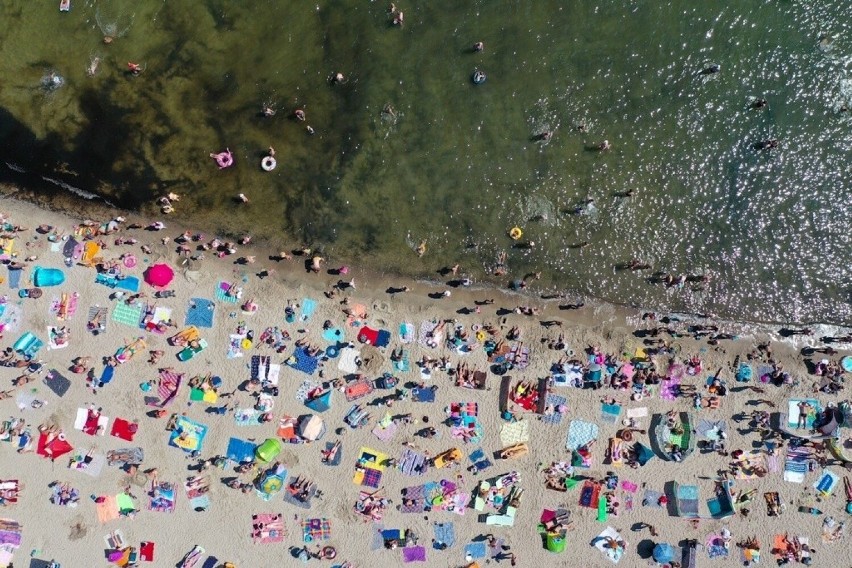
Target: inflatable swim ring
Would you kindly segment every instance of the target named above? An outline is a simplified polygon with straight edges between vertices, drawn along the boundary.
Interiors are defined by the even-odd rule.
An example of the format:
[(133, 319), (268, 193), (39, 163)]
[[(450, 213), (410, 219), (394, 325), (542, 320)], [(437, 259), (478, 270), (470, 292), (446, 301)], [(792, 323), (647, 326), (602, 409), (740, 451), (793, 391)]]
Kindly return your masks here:
[(483, 84), (487, 78), (486, 74), (483, 71), (477, 70), (472, 74), (472, 80), (474, 84), (479, 85)]
[(509, 236), (514, 240), (518, 240), (523, 236), (523, 232), (518, 226), (512, 228), (509, 232)]
[(274, 157), (270, 155), (266, 155), (261, 161), (261, 168), (265, 171), (269, 172), (275, 169), (277, 165), (277, 163)]
[(123, 263), (126, 268), (134, 268), (137, 264), (137, 260), (135, 256), (133, 255), (126, 255), (123, 260)]
[(211, 153), (210, 155), (216, 162), (220, 169), (223, 169), (232, 166), (234, 162), (233, 155), (227, 147), (225, 151), (217, 154)]

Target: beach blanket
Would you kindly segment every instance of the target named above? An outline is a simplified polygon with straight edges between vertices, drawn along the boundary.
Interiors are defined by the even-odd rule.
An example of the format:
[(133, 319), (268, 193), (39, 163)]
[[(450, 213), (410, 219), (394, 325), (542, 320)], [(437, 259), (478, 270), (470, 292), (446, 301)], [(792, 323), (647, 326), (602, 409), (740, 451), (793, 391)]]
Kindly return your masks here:
[(107, 327), (109, 310), (105, 307), (93, 306), (89, 308), (87, 315), (87, 322), (98, 322), (86, 328), (94, 334), (98, 334), (106, 331)]
[(401, 343), (406, 344), (410, 344), (415, 340), (416, 334), (416, 330), (414, 325), (408, 322), (400, 324), (399, 329), (399, 334)]
[(113, 423), (110, 433), (110, 435), (127, 441), (133, 441), (138, 429), (138, 424), (120, 418), (116, 418)]
[(74, 428), (92, 436), (98, 435), (103, 436), (106, 434), (106, 428), (109, 421), (109, 417), (100, 414), (92, 409), (82, 408), (78, 408), (74, 424)]
[(251, 461), (255, 458), (255, 450), (257, 445), (251, 442), (232, 437), (229, 441), (226, 452), (226, 457), (230, 460), (236, 463), (243, 463)]
[(623, 540), (617, 530), (611, 527), (607, 527), (607, 529), (602, 532), (592, 541), (592, 545), (599, 550), (613, 563), (618, 563), (624, 555), (624, 547), (608, 548), (607, 543), (614, 539), (616, 542), (623, 541)]
[(389, 413), (387, 416), (388, 420), (380, 421), (372, 431), (373, 434), (380, 440), (384, 442), (388, 442), (392, 440), (398, 429), (398, 425), (390, 419)]
[(48, 340), (48, 350), (56, 350), (65, 348), (69, 346), (69, 336), (61, 332), (59, 328), (55, 326), (47, 326), (46, 328)]
[(235, 423), (239, 426), (255, 426), (263, 424), (260, 419), (263, 413), (253, 408), (243, 408), (234, 410), (234, 415)]
[(601, 417), (604, 422), (611, 424), (616, 424), (620, 415), (621, 411), (621, 406), (617, 404), (610, 404), (602, 403), (601, 408)]
[(485, 558), (487, 554), (487, 547), (485, 541), (478, 541), (476, 542), (471, 542), (465, 546), (465, 556), (471, 558), (475, 560), (478, 559)]
[(442, 344), (442, 333), (440, 332), (436, 334), (434, 332), (438, 324), (434, 322), (424, 320), (421, 323), (418, 343), (425, 347), (436, 347)]
[(185, 321), (185, 326), (193, 326), (201, 328), (212, 328), (214, 319), (214, 310), (215, 306), (213, 301), (201, 298), (191, 298), (187, 311)]
[(561, 422), (563, 417), (563, 413), (559, 412), (559, 408), (567, 404), (567, 398), (562, 396), (553, 394), (548, 394), (546, 398), (545, 411), (541, 418), (542, 422), (549, 425), (559, 425)]
[(390, 333), (385, 330), (377, 330), (364, 326), (359, 330), (357, 338), (359, 342), (364, 343), (378, 347), (387, 347), (390, 341)]
[(574, 419), (569, 425), (566, 447), (569, 451), (573, 451), (587, 444), (598, 437), (599, 429), (596, 424)]
[(152, 511), (173, 513), (176, 506), (176, 492), (174, 484), (166, 481), (160, 481), (153, 484), (152, 489), (149, 494), (149, 498), (148, 509)]
[(171, 316), (172, 312), (171, 308), (160, 306), (156, 306), (153, 313), (145, 324), (146, 332), (163, 333), (157, 329), (158, 324), (171, 321)]
[(805, 429), (809, 430), (813, 429), (813, 425), (817, 417), (820, 406), (819, 401), (815, 399), (790, 399), (788, 402), (788, 421), (787, 428), (793, 430), (797, 429), (800, 413), (799, 403), (805, 402), (811, 406), (805, 421)]
[(802, 447), (790, 447), (788, 446), (786, 450), (786, 456), (783, 476), (785, 481), (797, 483), (803, 483), (808, 469), (808, 462), (810, 459), (810, 454), (806, 448)]
[(107, 451), (106, 458), (108, 466), (138, 465), (142, 463), (144, 459), (144, 450), (140, 447), (131, 447), (129, 448), (123, 448)]
[(372, 393), (374, 389), (373, 381), (366, 379), (362, 379), (360, 380), (348, 383), (345, 387), (344, 393), (347, 401), (352, 402), (368, 395)]
[(435, 401), (435, 390), (429, 387), (423, 388), (416, 387), (411, 390), (412, 400), (415, 402), (430, 403)]
[(486, 457), (484, 450), (482, 448), (478, 448), (469, 454), (469, 459), (477, 471), (483, 471), (494, 464)]
[(282, 542), (287, 535), (283, 515), (279, 513), (269, 513), (252, 515), (252, 529), (251, 533), (252, 541), (256, 544), (260, 543), (264, 544), (277, 543)]
[(145, 401), (148, 406), (163, 408), (173, 401), (177, 395), (180, 386), (182, 382), (183, 374), (174, 372), (167, 369), (160, 371), (157, 389), (157, 397), (145, 397)]
[(346, 374), (356, 374), (360, 372), (359, 361), (360, 363), (360, 351), (353, 348), (345, 347), (340, 352), (340, 359), (338, 362), (338, 369)]
[(578, 502), (581, 507), (596, 509), (598, 508), (598, 503), (600, 496), (601, 487), (600, 483), (595, 482), (591, 480), (586, 480), (581, 488)]
[(822, 474), (813, 485), (814, 488), (824, 499), (830, 496), (840, 480), (840, 476), (828, 470), (823, 470)]
[(428, 468), (425, 454), (420, 453), (408, 447), (406, 447), (403, 452), (398, 464), (399, 469), (403, 474), (411, 476), (422, 476)]
[(209, 491), (211, 486), (210, 475), (200, 475), (188, 478), (184, 483), (184, 487), (192, 509), (198, 512), (207, 510), (210, 506)]
[(646, 489), (644, 493), (642, 504), (645, 506), (653, 508), (663, 508), (663, 505), (660, 500), (663, 497), (664, 493), (656, 491), (650, 489)]
[(735, 478), (741, 480), (749, 480), (759, 478), (754, 468), (760, 468), (765, 469), (765, 462), (763, 454), (756, 454), (754, 455), (745, 455), (737, 461), (738, 467)]
[(43, 383), (55, 394), (60, 397), (64, 396), (70, 388), (71, 384), (71, 381), (58, 372), (56, 369), (51, 369), (45, 376)]
[(229, 295), (228, 292), (231, 289), (232, 285), (225, 281), (220, 281), (217, 285), (215, 289), (215, 296), (216, 300), (228, 303), (236, 303), (238, 299), (237, 295)]
[(96, 500), (96, 509), (98, 520), (102, 525), (119, 518), (119, 510), (116, 497), (111, 495), (105, 495), (103, 496), (99, 496)]
[(410, 354), (408, 350), (402, 350), (399, 359), (393, 362), (393, 368), (397, 371), (403, 372), (407, 372), (411, 370), (410, 359)]
[(664, 380), (660, 384), (660, 397), (665, 400), (670, 401), (676, 400), (679, 393), (679, 387), (681, 383), (681, 377), (676, 375)]
[(336, 345), (343, 342), (345, 337), (343, 329), (339, 328), (330, 328), (324, 330), (322, 334), (323, 339), (328, 342)]
[(453, 547), (456, 541), (454, 526), (453, 522), (445, 522), (443, 523), (435, 523), (433, 526), (434, 539), (433, 548), (440, 549), (449, 548)]
[(73, 447), (67, 441), (64, 435), (55, 436), (48, 442), (49, 435), (43, 432), (39, 436), (36, 452), (37, 454), (52, 460), (57, 458), (72, 451)]
[(331, 523), (329, 519), (325, 518), (312, 518), (303, 520), (301, 524), (303, 537), (303, 542), (310, 543), (327, 540), (331, 538)]
[(186, 452), (201, 451), (208, 428), (206, 425), (196, 422), (184, 416), (178, 416), (176, 422), (175, 428), (171, 433), (169, 445), (179, 448)]
[(8, 267), (9, 285), (10, 289), (17, 289), (19, 288), (21, 276), (24, 269)]
[(314, 373), (318, 367), (319, 361), (318, 357), (312, 356), (308, 353), (307, 349), (303, 347), (297, 347), (291, 357), (286, 360), (286, 364), (292, 368), (310, 375)]
[(17, 332), (20, 328), (22, 320), (23, 312), (22, 306), (8, 302), (4, 304), (0, 304), (0, 331), (13, 333)]
[(52, 315), (56, 316), (58, 320), (63, 321), (67, 320), (73, 316), (76, 312), (78, 304), (79, 295), (77, 292), (72, 294), (63, 294), (59, 297), (54, 297), (51, 303), (49, 310)]
[(100, 475), (106, 462), (106, 458), (103, 454), (95, 453), (94, 448), (86, 452), (78, 450), (74, 452), (69, 460), (68, 468), (96, 478)]
[(502, 446), (505, 447), (529, 441), (529, 423), (525, 420), (520, 420), (516, 422), (503, 424), (500, 433), (500, 438)]
[(699, 517), (699, 490), (697, 486), (693, 485), (677, 485), (676, 502), (677, 512), (680, 517), (695, 518)]
[(425, 547), (421, 546), (413, 546), (409, 547), (403, 547), (403, 563), (426, 562), (426, 551)]
[(303, 298), (301, 305), (301, 309), (300, 322), (307, 322), (313, 314), (317, 307), (317, 303), (315, 300), (308, 298)]
[(113, 309), (112, 318), (113, 321), (132, 327), (139, 328), (145, 308), (142, 304), (129, 305), (124, 302), (118, 302)]

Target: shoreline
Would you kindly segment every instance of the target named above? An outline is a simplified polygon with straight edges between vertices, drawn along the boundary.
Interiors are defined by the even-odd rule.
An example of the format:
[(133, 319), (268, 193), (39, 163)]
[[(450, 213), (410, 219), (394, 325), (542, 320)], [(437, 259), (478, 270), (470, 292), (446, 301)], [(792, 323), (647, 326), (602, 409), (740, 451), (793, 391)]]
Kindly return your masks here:
[[(560, 316), (569, 321), (588, 324), (593, 322), (593, 316), (588, 311), (615, 310), (626, 326), (644, 312), (658, 312), (693, 321), (711, 321), (727, 328), (765, 337), (774, 341), (784, 341), (773, 329), (778, 326), (800, 326), (819, 327), (827, 334), (852, 332), (852, 323), (844, 325), (821, 322), (799, 322), (732, 320), (688, 312), (659, 310), (655, 308), (635, 306), (629, 303), (619, 303), (581, 294), (560, 292), (552, 288), (541, 290), (512, 290), (498, 282), (496, 277), (478, 283), (466, 289), (459, 286), (452, 289), (455, 294), (469, 294), (469, 300), (480, 292), (486, 295), (498, 294), (505, 298), (521, 297), (537, 304), (550, 316)], [(95, 209), (103, 216), (121, 214), (131, 222), (150, 223), (151, 215), (145, 212), (126, 209), (114, 206), (102, 196), (93, 193), (91, 199), (80, 195), (74, 196), (71, 191), (54, 185), (54, 196), (45, 195), (38, 190), (32, 190), (11, 182), (0, 183), (0, 195), (49, 211), (81, 219), (98, 216), (82, 214), (89, 208)], [(420, 278), (395, 272), (370, 271), (349, 266), (359, 275), (359, 280), (368, 282), (373, 290), (379, 295), (380, 280), (393, 279), (402, 284), (413, 283), (423, 289), (447, 289), (447, 282), (437, 278)], [(260, 256), (266, 264), (275, 262), (268, 259), (282, 249), (273, 247), (270, 242), (260, 240), (239, 248)], [(168, 229), (179, 233), (185, 230), (198, 231), (199, 227), (192, 227), (179, 216), (155, 215), (177, 229)], [(568, 298), (586, 305), (579, 310), (560, 310), (557, 305)], [(222, 235), (220, 238), (237, 239), (239, 235), (202, 226), (200, 230)], [(335, 260), (337, 264), (352, 264), (345, 260)], [(561, 298), (545, 298), (541, 297), (558, 294)], [(276, 268), (285, 266), (279, 262), (270, 266)], [(306, 282), (315, 282), (318, 278), (307, 278)], [(316, 276), (305, 270), (305, 277)], [(293, 244), (285, 250), (295, 249), (297, 245)], [(294, 264), (301, 257), (294, 257)]]

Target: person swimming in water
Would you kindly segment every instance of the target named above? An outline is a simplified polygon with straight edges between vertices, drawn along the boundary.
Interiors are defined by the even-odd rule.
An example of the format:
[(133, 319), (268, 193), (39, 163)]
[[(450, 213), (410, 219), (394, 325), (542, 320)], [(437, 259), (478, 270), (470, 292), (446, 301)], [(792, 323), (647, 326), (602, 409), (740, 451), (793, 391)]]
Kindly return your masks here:
[(480, 41), (473, 44), (472, 49), (473, 52), (480, 52), (484, 51), (484, 42)]
[(779, 145), (779, 141), (776, 139), (768, 139), (754, 144), (754, 148), (758, 150), (767, 150), (776, 149)]
[(762, 109), (768, 106), (768, 104), (767, 100), (763, 98), (759, 98), (752, 102), (751, 107), (753, 109), (758, 109), (756, 110)]
[(719, 64), (712, 64), (706, 67), (699, 73), (703, 75), (708, 75), (717, 73), (721, 71), (721, 68)]

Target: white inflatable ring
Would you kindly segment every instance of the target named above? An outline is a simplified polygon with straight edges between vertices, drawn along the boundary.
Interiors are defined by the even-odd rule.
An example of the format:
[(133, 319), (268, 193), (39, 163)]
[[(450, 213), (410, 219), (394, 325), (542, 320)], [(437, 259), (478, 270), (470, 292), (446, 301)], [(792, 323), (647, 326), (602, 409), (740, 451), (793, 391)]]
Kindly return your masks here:
[(261, 161), (261, 166), (263, 170), (268, 172), (273, 170), (277, 167), (277, 163), (274, 157), (269, 155), (264, 157)]

